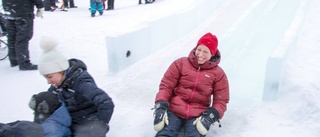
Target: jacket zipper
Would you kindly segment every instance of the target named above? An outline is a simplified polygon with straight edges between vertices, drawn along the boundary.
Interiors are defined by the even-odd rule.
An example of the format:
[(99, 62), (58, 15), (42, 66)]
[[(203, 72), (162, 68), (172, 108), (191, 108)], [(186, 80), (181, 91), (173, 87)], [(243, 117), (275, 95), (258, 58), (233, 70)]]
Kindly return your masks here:
[(189, 119), (190, 106), (190, 102), (194, 95), (196, 89), (197, 83), (199, 79), (200, 69), (202, 67), (199, 67), (197, 71), (196, 77), (193, 90), (192, 91), (190, 98), (188, 99), (187, 106), (187, 119)]

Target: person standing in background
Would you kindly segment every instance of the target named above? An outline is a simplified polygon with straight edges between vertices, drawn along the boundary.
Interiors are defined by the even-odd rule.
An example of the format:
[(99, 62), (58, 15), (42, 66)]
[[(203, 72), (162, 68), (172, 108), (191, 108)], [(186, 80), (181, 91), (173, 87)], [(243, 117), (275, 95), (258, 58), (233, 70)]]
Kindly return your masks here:
[(114, 0), (107, 0), (107, 9), (105, 10), (113, 10), (114, 8)]
[(98, 9), (99, 14), (102, 15), (103, 15), (103, 7), (102, 0), (90, 0), (90, 7), (91, 17), (95, 17), (96, 12)]
[(77, 8), (77, 6), (75, 6), (74, 1), (75, 0), (63, 0), (64, 8)]
[(37, 70), (38, 67), (30, 62), (29, 51), (29, 42), (33, 36), (33, 27), (34, 23), (33, 21), (35, 17), (34, 12), (34, 7), (38, 8), (35, 16), (43, 18), (44, 6), (42, 0), (2, 0), (3, 9), (5, 13), (4, 14), (6, 21), (6, 27), (8, 34), (9, 59), (11, 67), (19, 66), (19, 70)]

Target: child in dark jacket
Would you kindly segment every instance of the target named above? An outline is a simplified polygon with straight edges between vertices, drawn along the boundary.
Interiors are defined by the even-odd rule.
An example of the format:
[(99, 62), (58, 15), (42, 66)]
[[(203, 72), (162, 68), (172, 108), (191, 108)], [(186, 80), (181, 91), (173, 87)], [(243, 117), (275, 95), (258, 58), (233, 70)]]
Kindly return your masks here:
[(44, 52), (40, 57), (39, 62), (39, 70), (40, 74), (44, 76), (50, 86), (48, 91), (56, 93), (59, 95), (67, 107), (72, 119), (71, 129), (73, 137), (105, 137), (109, 129), (109, 123), (111, 119), (113, 112), (114, 108), (114, 104), (110, 96), (103, 90), (97, 86), (93, 78), (87, 70), (85, 63), (78, 59), (68, 59), (56, 49), (57, 41), (49, 37), (43, 37), (40, 42), (40, 45)]
[(40, 124), (43, 129), (45, 136), (46, 137), (71, 137), (71, 131), (69, 127), (70, 127), (71, 123), (71, 117), (64, 103), (61, 102), (56, 94), (52, 92), (45, 91), (35, 95), (33, 95), (29, 103), (29, 107), (34, 110), (34, 122)]

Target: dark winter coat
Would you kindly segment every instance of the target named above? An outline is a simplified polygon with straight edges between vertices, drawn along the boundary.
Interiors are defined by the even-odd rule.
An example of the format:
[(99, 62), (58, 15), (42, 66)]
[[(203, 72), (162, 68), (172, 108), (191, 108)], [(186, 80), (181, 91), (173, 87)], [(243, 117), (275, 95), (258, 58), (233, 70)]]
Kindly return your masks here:
[(69, 127), (71, 126), (71, 118), (67, 109), (65, 105), (64, 104), (58, 108), (55, 112), (42, 123), (41, 122), (41, 127), (43, 128), (45, 135), (44, 137), (71, 137), (71, 131)]
[[(190, 53), (188, 57), (183, 57), (176, 60), (170, 65), (168, 69), (165, 73), (161, 81), (159, 91), (156, 96), (155, 102), (161, 101), (161, 100), (170, 102), (170, 111), (174, 113), (178, 116), (182, 118), (187, 119), (191, 118), (198, 117), (211, 105), (219, 112), (220, 118), (222, 118), (226, 109), (226, 105), (229, 100), (229, 89), (227, 77), (223, 70), (218, 65), (220, 61), (220, 53), (218, 50), (215, 56), (211, 58), (211, 60), (201, 65), (198, 64), (198, 61), (195, 55), (195, 47)], [(213, 102), (210, 100), (213, 94)]]
[(39, 9), (44, 7), (42, 0), (2, 0), (3, 9), (4, 9), (6, 16), (15, 18), (16, 17), (34, 17), (34, 6)]
[(41, 127), (38, 123), (36, 123), (29, 121), (14, 121), (16, 122), (6, 123), (8, 124), (0, 123), (0, 137), (44, 137), (43, 129)]
[(64, 82), (63, 80), (62, 84), (58, 87), (58, 89), (52, 86), (49, 89), (49, 91), (54, 91), (63, 90), (58, 92), (63, 99), (67, 107), (72, 118), (72, 123), (77, 124), (81, 123), (89, 118), (96, 118), (101, 121), (105, 123), (109, 123), (114, 109), (114, 105), (112, 100), (105, 91), (97, 87), (94, 80), (91, 76), (87, 71), (86, 65), (80, 60), (74, 59), (69, 59), (70, 67), (66, 70)]

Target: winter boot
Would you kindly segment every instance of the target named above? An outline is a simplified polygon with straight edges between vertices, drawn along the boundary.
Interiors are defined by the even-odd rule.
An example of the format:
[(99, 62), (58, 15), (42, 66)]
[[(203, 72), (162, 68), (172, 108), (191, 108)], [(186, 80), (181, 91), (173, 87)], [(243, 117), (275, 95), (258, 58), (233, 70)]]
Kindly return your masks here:
[(147, 0), (145, 0), (145, 4), (150, 4), (154, 2)]
[(151, 4), (156, 1), (154, 0), (145, 0), (145, 4)]
[(10, 66), (13, 67), (18, 66), (18, 62), (15, 60), (10, 60)]
[(95, 14), (93, 13), (91, 13), (91, 17), (95, 17)]
[(23, 71), (26, 70), (37, 70), (38, 68), (38, 66), (29, 62), (24, 62), (26, 63), (19, 64), (19, 69)]

